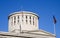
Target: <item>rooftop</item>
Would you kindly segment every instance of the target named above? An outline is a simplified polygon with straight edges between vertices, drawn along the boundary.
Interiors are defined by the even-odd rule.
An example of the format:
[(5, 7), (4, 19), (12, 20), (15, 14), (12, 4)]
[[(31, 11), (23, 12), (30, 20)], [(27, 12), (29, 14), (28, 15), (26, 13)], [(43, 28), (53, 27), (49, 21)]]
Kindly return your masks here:
[[(51, 37), (56, 37), (56, 35), (49, 32), (48, 32), (41, 29), (40, 30), (34, 30), (34, 31), (23, 31), (24, 32), (18, 33), (17, 34), (13, 32), (0, 32), (0, 35), (5, 35), (6, 36), (6, 35), (12, 36), (13, 35), (13, 36), (27, 36), (27, 37), (32, 37), (33, 36), (35, 37), (35, 36), (40, 36), (41, 35), (41, 36), (51, 36)], [(18, 34), (18, 35), (17, 35)]]
[(33, 14), (37, 16), (38, 16), (35, 12), (25, 11), (16, 11), (18, 12), (14, 12), (8, 15), (10, 16), (14, 14), (24, 13)]

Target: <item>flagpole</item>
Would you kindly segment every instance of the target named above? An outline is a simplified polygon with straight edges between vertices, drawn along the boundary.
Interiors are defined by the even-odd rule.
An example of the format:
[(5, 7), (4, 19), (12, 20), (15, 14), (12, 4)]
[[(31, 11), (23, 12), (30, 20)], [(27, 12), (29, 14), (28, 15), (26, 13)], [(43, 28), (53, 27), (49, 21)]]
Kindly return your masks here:
[(57, 24), (54, 24), (54, 33), (56, 36), (56, 28), (55, 25)]
[(54, 33), (56, 37), (56, 21), (57, 23), (55, 16), (53, 16), (53, 20), (54, 28)]

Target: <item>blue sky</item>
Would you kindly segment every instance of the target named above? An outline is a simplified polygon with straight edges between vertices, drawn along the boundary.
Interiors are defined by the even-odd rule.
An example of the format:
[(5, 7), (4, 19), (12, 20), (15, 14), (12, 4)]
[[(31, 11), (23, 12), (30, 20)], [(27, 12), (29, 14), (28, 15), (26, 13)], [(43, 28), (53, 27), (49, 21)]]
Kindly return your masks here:
[[(54, 15), (57, 21), (56, 26), (56, 32), (57, 38), (60, 38), (60, 0), (0, 0), (0, 31), (6, 31), (7, 33), (8, 29), (8, 18), (9, 14), (14, 12), (23, 10), (26, 11), (30, 11), (34, 12), (39, 15), (40, 19), (39, 17), (39, 29), (42, 29), (52, 33), (54, 33), (54, 29), (53, 26), (54, 28), (53, 19), (53, 15)], [(23, 7), (22, 9), (20, 8)]]

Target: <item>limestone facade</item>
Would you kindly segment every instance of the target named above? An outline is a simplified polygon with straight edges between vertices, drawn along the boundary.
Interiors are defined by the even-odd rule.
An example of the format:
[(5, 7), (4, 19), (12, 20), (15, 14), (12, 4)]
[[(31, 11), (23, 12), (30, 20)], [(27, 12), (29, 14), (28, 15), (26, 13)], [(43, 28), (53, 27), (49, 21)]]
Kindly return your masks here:
[(10, 14), (8, 18), (9, 18), (9, 32), (11, 32), (17, 30), (17, 31), (20, 30), (18, 31), (23, 30), (38, 30), (38, 17), (35, 13), (31, 12), (23, 11), (19, 11), (21, 12), (17, 12)]

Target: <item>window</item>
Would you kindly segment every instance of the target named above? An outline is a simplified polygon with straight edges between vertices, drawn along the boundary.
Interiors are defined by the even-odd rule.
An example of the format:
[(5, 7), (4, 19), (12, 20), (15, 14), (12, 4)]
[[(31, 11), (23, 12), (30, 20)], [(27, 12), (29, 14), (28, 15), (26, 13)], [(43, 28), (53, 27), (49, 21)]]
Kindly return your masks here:
[(14, 21), (14, 25), (16, 22), (17, 21)]
[(27, 22), (27, 15), (26, 17), (26, 24)]
[(16, 22), (16, 16), (14, 16), (14, 26)]
[(18, 17), (18, 20), (17, 20), (19, 24), (19, 15)]
[(31, 15), (30, 18), (31, 20)]
[(22, 14), (22, 24), (23, 22), (24, 16)]
[(30, 17), (30, 25), (31, 23), (31, 15)]
[(27, 24), (27, 19), (26, 22)]
[(34, 24), (34, 16), (33, 18), (33, 26)]
[(27, 20), (27, 15), (26, 18)]
[(19, 15), (18, 18), (19, 20)]

